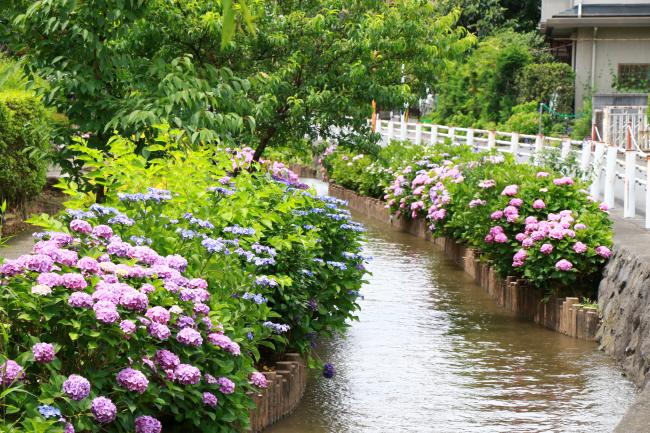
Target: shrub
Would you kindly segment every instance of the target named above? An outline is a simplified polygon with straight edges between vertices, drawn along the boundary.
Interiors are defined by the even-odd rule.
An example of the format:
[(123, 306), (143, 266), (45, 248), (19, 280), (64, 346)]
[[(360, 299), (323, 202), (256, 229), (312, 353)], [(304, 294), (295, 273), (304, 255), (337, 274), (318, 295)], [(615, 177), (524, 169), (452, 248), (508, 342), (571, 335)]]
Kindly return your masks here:
[(49, 154), (49, 129), (45, 108), (37, 97), (25, 91), (6, 91), (0, 93), (0, 156), (0, 201), (6, 200), (11, 205), (17, 204), (39, 193), (44, 186)]
[[(93, 196), (78, 192), (73, 184), (67, 191), (73, 196), (66, 213), (55, 219), (42, 216), (39, 224), (53, 230), (69, 230), (80, 240), (43, 253), (68, 258), (70, 265), (58, 263), (54, 272), (75, 275), (66, 277), (80, 291), (92, 297), (92, 310), (68, 308), (69, 296), (88, 298), (57, 285), (41, 298), (30, 291), (38, 281), (38, 273), (21, 270), (34, 259), (27, 257), (3, 265), (0, 293), (3, 299), (18, 291), (21, 297), (11, 302), (7, 317), (21, 316), (26, 323), (19, 334), (17, 327), (8, 329), (9, 346), (0, 351), (23, 367), (29, 380), (18, 384), (37, 397), (24, 396), (17, 406), (27, 408), (9, 419), (43, 420), (36, 407), (40, 404), (55, 406), (67, 420), (87, 431), (103, 431), (104, 427), (89, 408), (88, 398), (78, 403), (61, 394), (62, 379), (74, 373), (90, 380), (92, 398), (102, 395), (111, 399), (118, 409), (117, 421), (110, 424), (111, 431), (132, 431), (138, 417), (146, 415), (196, 431), (227, 432), (238, 426), (245, 428), (252, 403), (249, 393), (255, 367), (291, 348), (308, 354), (317, 338), (343, 331), (358, 308), (357, 299), (365, 270), (359, 253), (362, 228), (351, 220), (341, 201), (322, 198), (300, 188), (291, 172), (270, 162), (250, 172), (251, 149), (185, 151), (165, 133), (161, 133), (155, 146), (145, 148), (146, 157), (134, 153), (135, 143), (117, 136), (110, 142), (110, 155), (91, 149), (82, 141), (74, 146), (89, 168), (88, 182), (107, 186), (106, 204), (88, 206)], [(35, 342), (54, 343), (58, 362), (42, 374), (41, 364), (32, 362), (27, 349)], [(188, 366), (168, 377), (155, 353), (166, 349), (178, 355), (181, 363), (198, 367), (203, 377), (196, 385), (196, 370)], [(128, 370), (120, 380), (115, 376), (128, 367), (142, 372), (150, 383), (145, 391), (124, 391), (118, 382), (142, 386), (141, 376)], [(100, 304), (108, 285), (129, 295), (125, 300), (109, 298), (118, 306)], [(85, 269), (93, 269), (94, 259), (103, 263), (106, 252), (116, 265), (100, 264), (100, 273), (91, 276)], [(130, 323), (97, 323), (98, 313), (109, 322), (116, 313), (135, 324), (135, 333)], [(131, 302), (145, 304), (137, 289), (146, 293), (148, 314), (131, 307)], [(56, 326), (41, 325), (35, 316), (56, 318)], [(44, 243), (72, 237), (46, 232)], [(169, 315), (168, 329), (140, 320), (163, 320)], [(31, 378), (41, 374), (51, 385), (39, 387)], [(15, 266), (21, 266), (19, 275), (8, 275)], [(110, 344), (111, 353), (101, 356)], [(71, 356), (80, 347), (87, 349)]]

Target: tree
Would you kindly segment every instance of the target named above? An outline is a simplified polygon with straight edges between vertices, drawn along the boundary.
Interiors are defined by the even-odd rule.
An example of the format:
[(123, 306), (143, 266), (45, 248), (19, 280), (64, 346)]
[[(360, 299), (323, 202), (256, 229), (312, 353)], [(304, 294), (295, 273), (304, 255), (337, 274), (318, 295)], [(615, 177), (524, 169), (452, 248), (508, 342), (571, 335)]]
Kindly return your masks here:
[(529, 32), (536, 29), (540, 19), (540, 0), (436, 0), (436, 5), (441, 13), (447, 13), (455, 8), (462, 10), (460, 24), (466, 27), (471, 31), (482, 37), (494, 34), (508, 27), (518, 31)]
[(406, 0), (398, 2), (363, 0), (352, 2), (341, 0), (268, 0), (263, 2), (265, 13), (256, 21), (257, 31), (256, 36), (238, 35), (226, 50), (229, 65), (237, 75), (247, 78), (252, 84), (251, 95), (255, 101), (256, 134), (258, 141), (255, 157), (259, 158), (268, 146), (302, 143), (305, 136), (310, 138), (336, 136), (342, 131), (362, 131), (371, 111), (371, 101), (375, 100), (380, 108), (389, 109), (403, 107), (405, 103), (414, 103), (436, 85), (437, 80), (452, 59), (457, 58), (473, 44), (474, 38), (462, 28), (456, 26), (459, 12), (455, 11), (445, 16), (436, 16), (432, 2), (423, 0)]

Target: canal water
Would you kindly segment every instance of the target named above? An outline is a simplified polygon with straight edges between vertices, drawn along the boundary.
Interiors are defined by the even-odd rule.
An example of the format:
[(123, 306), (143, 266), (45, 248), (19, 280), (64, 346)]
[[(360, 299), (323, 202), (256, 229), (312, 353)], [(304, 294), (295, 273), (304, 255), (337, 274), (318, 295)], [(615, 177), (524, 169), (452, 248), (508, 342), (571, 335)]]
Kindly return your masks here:
[[(269, 433), (301, 433), (558, 432), (610, 432), (635, 398), (634, 387), (607, 356), (597, 351), (595, 344), (566, 337), (515, 317), (499, 309), (480, 287), (435, 249), (431, 243), (407, 234), (394, 231), (386, 225), (357, 217), (368, 229), (365, 253), (375, 257), (368, 267), (372, 274), (362, 291), (360, 322), (354, 322), (345, 335), (318, 347), (322, 359), (335, 365), (336, 375), (331, 381), (315, 375), (311, 380), (302, 403), (293, 414), (265, 431)], [(326, 184), (313, 182), (321, 192), (326, 191)]]

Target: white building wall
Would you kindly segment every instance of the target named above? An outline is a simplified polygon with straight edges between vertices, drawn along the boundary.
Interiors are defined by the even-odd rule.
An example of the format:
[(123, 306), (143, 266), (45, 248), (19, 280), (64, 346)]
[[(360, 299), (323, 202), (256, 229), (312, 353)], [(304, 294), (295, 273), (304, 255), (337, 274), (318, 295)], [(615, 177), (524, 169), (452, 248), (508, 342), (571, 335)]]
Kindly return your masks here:
[(590, 95), (590, 89), (597, 93), (609, 93), (614, 92), (613, 83), (620, 63), (650, 63), (650, 28), (598, 28), (596, 35), (596, 50), (595, 75), (592, 88), (592, 79), (591, 75), (594, 28), (583, 28), (573, 35), (576, 39), (576, 62), (575, 66), (576, 78), (576, 108), (579, 109), (582, 105), (584, 98)]

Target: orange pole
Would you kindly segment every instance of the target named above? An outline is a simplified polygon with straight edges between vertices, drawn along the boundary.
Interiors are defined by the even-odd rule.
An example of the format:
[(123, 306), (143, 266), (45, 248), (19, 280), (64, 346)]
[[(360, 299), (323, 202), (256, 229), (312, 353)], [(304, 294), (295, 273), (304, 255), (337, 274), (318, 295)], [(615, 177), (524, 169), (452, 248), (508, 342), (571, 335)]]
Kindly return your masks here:
[(372, 103), (372, 131), (373, 133), (376, 132), (377, 117), (376, 106), (376, 102), (373, 98)]

